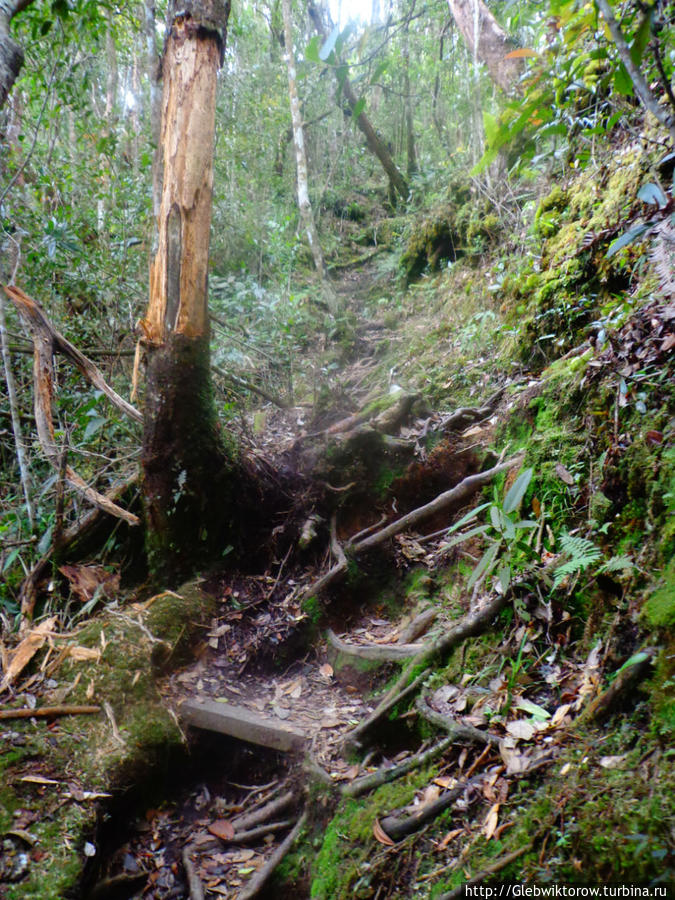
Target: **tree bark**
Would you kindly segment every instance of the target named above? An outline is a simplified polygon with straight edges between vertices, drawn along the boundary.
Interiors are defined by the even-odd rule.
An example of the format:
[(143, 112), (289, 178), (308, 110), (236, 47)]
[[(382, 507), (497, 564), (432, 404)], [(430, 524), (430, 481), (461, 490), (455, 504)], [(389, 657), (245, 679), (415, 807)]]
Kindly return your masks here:
[(2, 108), (23, 64), (24, 56), (22, 49), (12, 38), (9, 31), (12, 18), (28, 6), (33, 0), (0, 0), (0, 108)]
[(336, 314), (338, 310), (338, 298), (329, 281), (309, 196), (307, 159), (306, 154), (301, 111), (298, 97), (292, 33), (290, 0), (282, 0), (282, 4), (287, 65), (289, 95), (292, 125), (292, 133), (296, 160), (298, 203), (299, 210), (316, 269), (320, 277), (327, 304), (331, 313)]
[[(483, 0), (448, 0), (451, 13), (460, 32), (471, 53), (475, 55), (486, 67), (493, 81), (506, 93), (513, 91), (522, 69), (522, 60), (515, 58), (509, 59), (505, 57), (517, 46), (501, 27)], [(475, 28), (476, 12), (478, 16), (478, 29)], [(477, 32), (478, 40), (474, 39)]]
[(182, 577), (192, 571), (219, 546), (222, 550), (231, 505), (232, 465), (218, 434), (210, 380), (207, 301), (208, 259), (211, 213), (217, 72), (220, 67), (229, 12), (229, 0), (191, 0), (172, 7), (162, 66), (163, 92), (159, 154), (161, 178), (160, 208), (157, 218), (157, 250), (150, 267), (150, 298), (146, 317), (141, 323), (147, 355), (147, 380), (143, 446), (144, 497), (146, 516), (148, 560), (154, 576)]

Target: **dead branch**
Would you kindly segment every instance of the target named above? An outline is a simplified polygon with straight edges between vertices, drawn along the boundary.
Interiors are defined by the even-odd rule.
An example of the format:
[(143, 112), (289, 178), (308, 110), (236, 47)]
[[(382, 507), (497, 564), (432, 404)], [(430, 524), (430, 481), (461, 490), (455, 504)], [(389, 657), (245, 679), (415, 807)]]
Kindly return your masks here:
[[(34, 346), (35, 417), (39, 441), (45, 455), (57, 472), (60, 467), (60, 453), (54, 439), (54, 430), (52, 414), (53, 384), (53, 352), (58, 350), (69, 358), (83, 375), (98, 389), (102, 391), (117, 407), (138, 421), (142, 420), (141, 413), (108, 386), (98, 368), (53, 328), (39, 304), (18, 288), (4, 285), (4, 289), (14, 304), (25, 325), (32, 334)], [(133, 525), (139, 524), (138, 517), (122, 508), (87, 484), (72, 467), (66, 465), (65, 474), (68, 482), (91, 503), (104, 511)]]
[(504, 855), (496, 860), (480, 872), (458, 887), (439, 896), (437, 900), (458, 900), (466, 895), (466, 888), (479, 884), (492, 875), (497, 873), (532, 849), (533, 842), (529, 842), (516, 850)]
[(9, 709), (0, 710), (0, 720), (31, 718), (52, 718), (71, 715), (79, 715), (94, 714), (100, 712), (101, 707), (97, 706), (76, 706), (63, 706), (43, 707), (32, 709), (27, 708)]
[(460, 741), (464, 742), (486, 744), (499, 747), (499, 738), (472, 725), (461, 723), (450, 717), (441, 714), (429, 706), (425, 695), (421, 693), (416, 702), (416, 707), (421, 716), (430, 723), (442, 729), (448, 733), (453, 742)]
[(291, 805), (295, 798), (294, 791), (288, 791), (277, 798), (270, 801), (255, 810), (236, 817), (231, 821), (236, 833), (238, 831), (244, 831), (252, 826), (266, 822), (279, 812)]
[(275, 870), (290, 850), (305, 824), (307, 814), (303, 813), (293, 829), (279, 846), (266, 863), (253, 877), (243, 891), (239, 893), (238, 900), (254, 900), (265, 886)]
[(358, 659), (386, 662), (398, 661), (416, 656), (422, 648), (422, 644), (391, 644), (387, 645), (373, 643), (357, 644), (344, 642), (331, 629), (327, 629), (326, 635), (329, 642), (339, 653)]
[(435, 818), (448, 808), (469, 788), (475, 785), (480, 779), (478, 778), (468, 782), (464, 781), (444, 793), (436, 800), (423, 806), (412, 815), (402, 818), (391, 816), (386, 817), (380, 821), (380, 825), (387, 835), (394, 841), (399, 841), (405, 837), (417, 831), (425, 824)]
[[(39, 583), (47, 574), (52, 561), (53, 551), (53, 545), (37, 562), (22, 583), (19, 596), (21, 612), (26, 619), (32, 617), (37, 599), (37, 592)], [(62, 556), (66, 554), (93, 530), (102, 519), (103, 511), (97, 507), (86, 513), (83, 517), (63, 531), (61, 536), (59, 550)], [(120, 497), (134, 485), (138, 478), (137, 472), (126, 479), (117, 483), (105, 496), (113, 502)]]
[(395, 766), (382, 767), (374, 772), (359, 778), (343, 786), (341, 791), (344, 796), (357, 797), (373, 789), (397, 779), (413, 770), (421, 767), (450, 747), (452, 743), (452, 738), (446, 737), (426, 750), (414, 755)]

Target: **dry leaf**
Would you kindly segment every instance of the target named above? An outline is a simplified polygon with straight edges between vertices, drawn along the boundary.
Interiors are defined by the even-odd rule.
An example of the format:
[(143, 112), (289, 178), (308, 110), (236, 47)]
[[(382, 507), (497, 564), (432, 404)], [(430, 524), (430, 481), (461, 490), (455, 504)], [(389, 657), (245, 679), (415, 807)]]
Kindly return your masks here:
[(37, 652), (45, 643), (56, 622), (56, 616), (47, 619), (31, 630), (18, 646), (11, 657), (0, 686), (0, 690), (3, 690), (12, 683), (23, 670)]
[(37, 775), (29, 775), (23, 776), (20, 780), (23, 782), (36, 784), (41, 785), (57, 785), (61, 783), (59, 781), (47, 778)]
[(568, 774), (571, 769), (571, 764), (569, 763), (565, 763), (561, 768), (560, 772), (560, 776), (564, 776)]
[(555, 727), (561, 725), (569, 712), (572, 704), (564, 704), (557, 708), (551, 719), (550, 726)]
[(526, 755), (508, 747), (504, 741), (500, 741), (499, 749), (501, 757), (506, 765), (506, 774), (509, 775), (525, 772), (529, 766), (530, 762), (530, 758)]
[(352, 781), (359, 775), (360, 769), (360, 765), (353, 765), (348, 768), (343, 777), (346, 780)]
[(556, 463), (555, 470), (556, 474), (560, 479), (562, 481), (569, 486), (571, 486), (575, 484), (574, 478), (568, 470), (560, 463)]
[(373, 826), (373, 834), (377, 841), (387, 846), (394, 846), (395, 842), (390, 838), (382, 828), (378, 819), (376, 819)]
[(492, 806), (487, 815), (482, 830), (486, 840), (490, 840), (494, 833), (498, 823), (498, 818), (500, 806), (499, 801)]
[(103, 566), (65, 565), (58, 569), (69, 581), (73, 592), (83, 604), (90, 601), (98, 591), (110, 599), (119, 591), (120, 574), (108, 572)]
[(513, 736), (519, 739), (527, 741), (531, 740), (536, 731), (535, 725), (527, 720), (519, 719), (507, 723), (506, 730)]
[(101, 650), (97, 648), (89, 648), (81, 646), (72, 646), (68, 648), (68, 656), (77, 661), (81, 661), (94, 660), (98, 662), (100, 660)]
[(450, 776), (440, 776), (434, 779), (433, 783), (444, 789), (448, 789), (455, 783), (455, 779)]
[(207, 830), (213, 835), (225, 841), (228, 841), (234, 839), (235, 831), (234, 827), (230, 821), (225, 819), (219, 819), (213, 821), (207, 826)]
[(464, 833), (464, 829), (458, 828), (447, 833), (439, 844), (437, 848), (439, 850), (445, 850), (450, 842), (460, 835)]
[(319, 667), (319, 673), (321, 677), (328, 681), (330, 681), (334, 675), (334, 671), (331, 665), (326, 663)]
[(605, 756), (600, 758), (599, 763), (601, 767), (608, 769), (621, 768), (626, 758), (626, 754), (621, 755)]

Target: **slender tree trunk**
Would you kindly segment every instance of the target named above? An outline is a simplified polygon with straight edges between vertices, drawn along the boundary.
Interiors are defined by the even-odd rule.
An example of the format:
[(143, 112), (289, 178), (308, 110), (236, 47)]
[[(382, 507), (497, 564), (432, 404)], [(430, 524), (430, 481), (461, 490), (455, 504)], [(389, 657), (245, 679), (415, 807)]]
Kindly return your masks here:
[[(115, 118), (118, 76), (117, 55), (114, 38), (112, 12), (107, 10), (108, 25), (106, 33), (106, 54), (107, 66), (104, 123), (105, 135), (109, 136), (115, 128)], [(111, 207), (110, 186), (109, 151), (100, 155), (99, 162), (102, 172), (100, 183), (101, 192), (97, 204), (97, 230), (100, 238), (103, 237), (106, 224), (106, 211)]]
[(162, 176), (157, 250), (150, 268), (150, 297), (147, 315), (142, 324), (147, 355), (147, 380), (143, 448), (144, 493), (150, 567), (155, 574), (179, 576), (190, 572), (223, 543), (231, 504), (232, 466), (218, 434), (210, 381), (207, 300), (209, 238), (211, 217), (217, 72), (220, 67), (229, 10), (228, 0), (190, 0), (173, 6), (162, 66), (163, 94), (159, 150)]
[[(357, 126), (364, 136), (369, 149), (378, 159), (389, 178), (392, 200), (397, 193), (402, 199), (407, 200), (409, 189), (405, 179), (396, 166), (385, 143), (379, 136), (366, 114), (362, 110), (356, 118)], [(308, 7), (310, 18), (320, 36), (325, 40), (329, 31), (323, 17), (323, 10), (310, 0)], [(358, 102), (355, 92), (349, 79), (346, 75), (341, 82), (341, 89), (350, 112), (352, 116)]]
[[(448, 0), (451, 13), (460, 32), (471, 53), (485, 65), (493, 81), (505, 92), (513, 91), (522, 69), (522, 60), (505, 57), (515, 48), (515, 44), (501, 27), (483, 0)], [(477, 19), (478, 28), (474, 27)], [(479, 40), (474, 39), (477, 33)]]
[(331, 313), (336, 314), (338, 310), (338, 297), (329, 282), (309, 195), (308, 180), (308, 170), (302, 119), (297, 90), (295, 61), (293, 47), (290, 0), (282, 0), (289, 92), (293, 139), (296, 161), (298, 201), (300, 215), (316, 268), (322, 282), (322, 287)]
[(403, 66), (404, 97), (406, 129), (407, 163), (407, 176), (410, 181), (418, 170), (416, 154), (410, 80), (409, 28), (410, 17), (413, 15), (415, 3), (413, 1), (403, 32), (403, 44), (402, 48)]

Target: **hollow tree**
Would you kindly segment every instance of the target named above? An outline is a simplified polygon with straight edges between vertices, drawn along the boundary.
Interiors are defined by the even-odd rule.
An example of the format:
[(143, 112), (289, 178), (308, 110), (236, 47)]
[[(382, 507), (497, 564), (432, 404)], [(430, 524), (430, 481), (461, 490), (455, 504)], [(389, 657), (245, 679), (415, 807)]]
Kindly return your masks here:
[(230, 0), (188, 0), (179, 4), (173, 0), (162, 62), (162, 105), (158, 159), (161, 187), (157, 227), (157, 249), (150, 266), (149, 306), (142, 326), (147, 365), (142, 460), (149, 563), (156, 575), (179, 576), (187, 573), (224, 541), (237, 469), (219, 437), (210, 380), (207, 296), (209, 238), (211, 217), (217, 73), (222, 61)]

